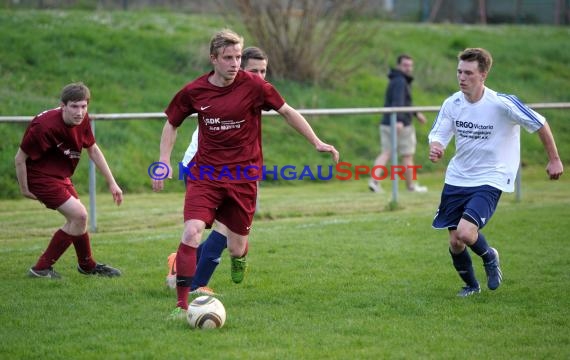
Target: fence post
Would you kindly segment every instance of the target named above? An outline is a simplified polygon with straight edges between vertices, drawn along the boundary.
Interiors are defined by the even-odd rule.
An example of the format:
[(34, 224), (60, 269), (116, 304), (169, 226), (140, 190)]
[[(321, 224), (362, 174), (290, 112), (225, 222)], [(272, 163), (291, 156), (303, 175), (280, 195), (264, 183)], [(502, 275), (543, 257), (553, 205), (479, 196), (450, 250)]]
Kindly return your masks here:
[[(96, 176), (95, 165), (91, 159), (89, 159), (89, 222), (90, 232), (97, 232), (96, 207)], [(94, 120), (91, 120), (91, 127), (94, 136), (95, 134), (95, 124)]]
[(256, 206), (255, 213), (253, 214), (258, 214), (258, 216), (261, 211), (260, 204), (260, 192), (261, 188), (260, 186), (260, 182), (259, 179), (256, 183), (257, 189), (256, 202)]
[(519, 166), (515, 180), (515, 200), (516, 202), (520, 202), (522, 197), (522, 167), (519, 163)]
[[(397, 112), (390, 113), (390, 124), (391, 146), (391, 161), (392, 169), (396, 166), (398, 162), (397, 145), (397, 127), (396, 129), (397, 121)], [(398, 204), (398, 180), (395, 176), (392, 180), (392, 199), (390, 203), (390, 209), (395, 209)], [(392, 171), (390, 171), (390, 176), (393, 176)]]

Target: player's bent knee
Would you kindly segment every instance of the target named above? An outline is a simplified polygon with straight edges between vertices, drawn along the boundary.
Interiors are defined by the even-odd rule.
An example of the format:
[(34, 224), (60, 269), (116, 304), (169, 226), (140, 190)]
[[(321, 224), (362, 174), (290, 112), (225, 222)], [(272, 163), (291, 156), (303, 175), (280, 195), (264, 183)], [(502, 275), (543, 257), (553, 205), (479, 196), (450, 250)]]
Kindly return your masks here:
[(452, 252), (457, 253), (461, 252), (465, 247), (465, 244), (456, 237), (452, 237), (451, 239), (450, 237), (449, 245), (452, 251)]
[(181, 242), (189, 246), (198, 248), (205, 226), (204, 222), (198, 221), (188, 220), (185, 224), (184, 230), (182, 235)]
[(456, 237), (459, 242), (466, 245), (470, 245), (476, 241), (477, 237), (477, 233), (476, 231), (474, 232), (470, 229), (462, 229), (458, 228), (456, 233)]
[(187, 231), (185, 230), (182, 236), (181, 242), (185, 244), (186, 245), (197, 248), (199, 246), (201, 237), (201, 233), (199, 233), (195, 231)]
[(87, 224), (88, 214), (85, 208), (83, 208), (77, 212), (74, 217), (75, 221), (78, 223), (83, 224)]
[(76, 231), (80, 231), (82, 229), (86, 230), (88, 218), (88, 214), (85, 208), (80, 204), (82, 206), (77, 206), (72, 209), (65, 214), (65, 216), (68, 222)]
[(474, 220), (470, 217), (463, 217), (460, 221), (455, 232), (455, 236), (458, 240), (467, 245), (471, 245), (477, 240), (478, 234), (478, 226)]

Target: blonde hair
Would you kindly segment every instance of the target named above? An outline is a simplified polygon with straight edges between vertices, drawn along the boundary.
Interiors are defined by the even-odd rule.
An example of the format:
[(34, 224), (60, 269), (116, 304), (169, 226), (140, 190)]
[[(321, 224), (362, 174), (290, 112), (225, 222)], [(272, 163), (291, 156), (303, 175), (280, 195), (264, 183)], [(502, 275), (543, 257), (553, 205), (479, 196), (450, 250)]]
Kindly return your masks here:
[(220, 54), (220, 49), (224, 49), (225, 47), (239, 44), (243, 48), (244, 41), (243, 37), (239, 35), (233, 31), (229, 29), (223, 29), (215, 34), (212, 38), (210, 44), (210, 55), (216, 57)]

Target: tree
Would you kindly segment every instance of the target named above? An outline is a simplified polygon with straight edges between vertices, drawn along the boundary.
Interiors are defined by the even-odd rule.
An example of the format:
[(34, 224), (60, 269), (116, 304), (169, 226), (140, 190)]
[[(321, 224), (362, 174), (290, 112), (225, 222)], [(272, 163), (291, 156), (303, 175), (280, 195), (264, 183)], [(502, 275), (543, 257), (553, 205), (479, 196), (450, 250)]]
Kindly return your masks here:
[(349, 15), (357, 11), (365, 2), (360, 0), (236, 0), (235, 2), (240, 19), (253, 39), (247, 43), (262, 48), (269, 56), (271, 73), (274, 78), (288, 78), (296, 81), (317, 83), (326, 82), (333, 73), (337, 76), (345, 75), (352, 70), (346, 60), (358, 45), (357, 39), (366, 36), (355, 26), (350, 26), (342, 21)]

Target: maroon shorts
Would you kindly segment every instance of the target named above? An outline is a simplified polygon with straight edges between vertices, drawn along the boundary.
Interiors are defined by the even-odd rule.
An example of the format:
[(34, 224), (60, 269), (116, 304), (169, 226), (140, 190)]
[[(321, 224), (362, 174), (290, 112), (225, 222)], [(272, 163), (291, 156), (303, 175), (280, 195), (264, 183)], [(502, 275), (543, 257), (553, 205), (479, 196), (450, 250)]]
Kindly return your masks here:
[(184, 207), (184, 222), (192, 219), (204, 221), (209, 228), (215, 219), (227, 226), (231, 231), (240, 235), (248, 235), (249, 233), (256, 207), (257, 187), (257, 182), (237, 183), (225, 183), (213, 181), (195, 180), (197, 181), (188, 181), (186, 191)]
[(70, 179), (69, 178), (63, 179), (44, 177), (42, 178), (28, 178), (28, 187), (31, 193), (33, 193), (38, 199), (41, 202), (48, 208), (53, 209), (57, 209), (62, 205), (72, 196), (78, 199), (79, 197)]

